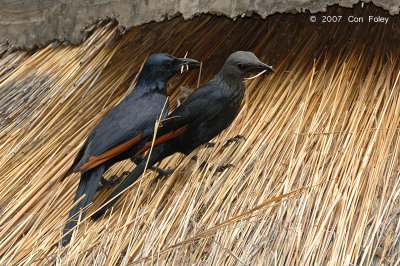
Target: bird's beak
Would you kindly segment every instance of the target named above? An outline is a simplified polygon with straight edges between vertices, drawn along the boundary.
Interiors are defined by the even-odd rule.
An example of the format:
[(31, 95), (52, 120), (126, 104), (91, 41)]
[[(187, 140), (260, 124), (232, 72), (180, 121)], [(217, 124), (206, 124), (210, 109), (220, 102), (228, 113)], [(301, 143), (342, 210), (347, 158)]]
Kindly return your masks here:
[(190, 67), (191, 68), (195, 68), (200, 66), (200, 62), (196, 60), (189, 58), (179, 58), (180, 63), (179, 63), (178, 67), (180, 68), (186, 66)]
[(268, 73), (275, 73), (275, 70), (272, 68), (273, 67), (266, 64), (262, 63), (264, 62), (259, 62), (258, 64), (258, 68), (261, 70), (267, 70)]

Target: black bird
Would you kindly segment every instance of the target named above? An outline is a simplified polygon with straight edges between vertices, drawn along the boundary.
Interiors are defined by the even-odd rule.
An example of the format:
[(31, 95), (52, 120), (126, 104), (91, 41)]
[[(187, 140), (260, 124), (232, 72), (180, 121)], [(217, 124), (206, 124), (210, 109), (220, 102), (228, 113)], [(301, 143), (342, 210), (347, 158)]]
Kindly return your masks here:
[[(249, 74), (265, 71), (270, 72), (275, 72), (273, 68), (261, 62), (253, 53), (246, 51), (237, 51), (230, 55), (219, 73), (195, 91), (162, 122), (157, 134), (148, 164), (149, 167), (176, 152), (180, 152), (186, 155), (190, 153), (200, 145), (209, 141), (229, 126), (238, 114), (245, 90), (244, 78)], [(92, 218), (97, 219), (111, 206), (116, 199), (110, 200), (130, 185), (144, 172), (148, 154), (112, 193), (106, 201), (109, 203), (95, 213)], [(148, 142), (144, 149), (151, 147), (151, 142)]]
[(86, 195), (70, 212), (68, 221), (64, 228), (62, 242), (63, 246), (68, 243), (71, 237), (71, 229), (76, 226), (80, 214), (82, 220), (85, 215), (87, 206), (92, 200), (102, 178), (103, 173), (111, 166), (117, 162), (130, 158), (146, 145), (152, 138), (156, 120), (165, 118), (168, 114), (169, 106), (166, 83), (172, 76), (180, 72), (183, 66), (198, 67), (200, 63), (195, 60), (187, 58), (177, 58), (168, 54), (152, 54), (146, 61), (140, 74), (134, 90), (122, 101), (107, 113), (91, 132), (80, 150), (66, 176), (73, 172), (81, 171), (81, 179), (75, 196), (74, 203), (84, 195)]

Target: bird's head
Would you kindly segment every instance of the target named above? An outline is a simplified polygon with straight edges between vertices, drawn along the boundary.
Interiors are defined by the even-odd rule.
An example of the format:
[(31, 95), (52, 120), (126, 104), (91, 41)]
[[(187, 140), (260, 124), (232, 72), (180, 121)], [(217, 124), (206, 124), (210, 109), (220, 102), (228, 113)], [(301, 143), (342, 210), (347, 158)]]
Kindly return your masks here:
[(252, 73), (257, 73), (261, 72), (265, 70), (268, 73), (273, 73), (276, 71), (272, 67), (260, 61), (252, 52), (246, 51), (236, 51), (229, 56), (224, 65), (225, 71), (228, 71), (236, 76), (241, 77), (245, 77)]
[(144, 65), (141, 73), (139, 79), (146, 80), (146, 82), (156, 81), (161, 82), (166, 82), (174, 75), (181, 72), (182, 66), (185, 71), (186, 67), (193, 68), (199, 67), (200, 62), (196, 60), (188, 58), (178, 58), (166, 53), (152, 54), (146, 61)]

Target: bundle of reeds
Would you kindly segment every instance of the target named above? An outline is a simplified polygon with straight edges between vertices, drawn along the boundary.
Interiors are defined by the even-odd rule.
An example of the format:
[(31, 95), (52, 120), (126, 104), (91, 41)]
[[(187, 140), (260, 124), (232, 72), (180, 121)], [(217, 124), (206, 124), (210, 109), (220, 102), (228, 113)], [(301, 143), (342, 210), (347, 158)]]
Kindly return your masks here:
[[(400, 111), (399, 77), (400, 73), (399, 17), (392, 17), (387, 25), (369, 23), (351, 24), (344, 21), (334, 24), (309, 23), (309, 15), (290, 15), (280, 14), (263, 20), (255, 17), (232, 21), (223, 17), (201, 16), (189, 21), (176, 18), (170, 21), (139, 26), (121, 35), (114, 20), (102, 24), (79, 46), (51, 44), (34, 52), (9, 51), (0, 46), (0, 178), (0, 264), (133, 264), (137, 263), (184, 264), (342, 264), (399, 263), (400, 214), (400, 137), (399, 133)], [(181, 155), (174, 155), (164, 160), (159, 167), (178, 167), (172, 176), (154, 182), (155, 173), (149, 171), (123, 195), (113, 209), (100, 221), (84, 220), (75, 232), (71, 242), (65, 249), (56, 245), (70, 209), (80, 175), (74, 174), (59, 182), (86, 136), (103, 115), (131, 91), (137, 74), (146, 57), (153, 52), (168, 52), (181, 57), (189, 50), (189, 57), (204, 61), (200, 84), (217, 72), (228, 55), (234, 50), (251, 50), (262, 60), (274, 66), (277, 73), (247, 81), (247, 94), (239, 116), (231, 126), (215, 139), (218, 144), (212, 148), (199, 148), (193, 153), (211, 165), (230, 163), (236, 165), (219, 174), (204, 168)], [(174, 78), (170, 87), (172, 109), (182, 87), (196, 87), (199, 72), (193, 71)], [(370, 6), (352, 9), (332, 8), (327, 13), (346, 16), (388, 15), (380, 9)], [(134, 167), (131, 162), (125, 161), (114, 166), (105, 174), (106, 178)], [(93, 213), (112, 191), (99, 192), (87, 214)], [(246, 140), (223, 147), (224, 141), (238, 134), (246, 136)]]

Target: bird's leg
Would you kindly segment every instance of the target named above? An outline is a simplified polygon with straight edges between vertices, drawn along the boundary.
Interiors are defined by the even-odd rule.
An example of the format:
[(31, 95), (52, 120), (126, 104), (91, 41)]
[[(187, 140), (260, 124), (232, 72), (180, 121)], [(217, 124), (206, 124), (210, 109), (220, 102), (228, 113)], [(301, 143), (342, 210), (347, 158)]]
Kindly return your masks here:
[[(227, 147), (230, 144), (234, 142), (236, 142), (240, 140), (241, 139), (246, 140), (246, 138), (245, 137), (241, 135), (238, 135), (234, 137), (227, 140), (225, 144), (224, 143), (223, 147)], [(214, 142), (208, 142), (204, 144), (205, 149), (206, 148), (210, 148), (215, 146), (217, 144)]]
[[(224, 165), (219, 166), (216, 168), (216, 172), (222, 172), (226, 169), (229, 168), (234, 167), (234, 165), (229, 163)], [(211, 165), (210, 169), (211, 171), (213, 167)]]
[(136, 155), (132, 157), (130, 157), (130, 160), (137, 165), (144, 159), (144, 156), (140, 155)]
[[(147, 168), (153, 171), (155, 171), (159, 174), (156, 178), (157, 180), (162, 178), (163, 177), (171, 175), (174, 171), (176, 169), (172, 168), (164, 169), (152, 166)], [(130, 158), (131, 161), (137, 165), (145, 158), (141, 155), (137, 155), (135, 156)]]
[(124, 171), (118, 178), (116, 175), (110, 176), (110, 180), (105, 179), (102, 175), (100, 183), (102, 184), (98, 187), (97, 191), (98, 191), (102, 190), (106, 188), (110, 188), (114, 186), (122, 181), (123, 177), (129, 175), (130, 172), (126, 171)]
[[(242, 135), (238, 135), (234, 137), (227, 140), (225, 144), (221, 147), (225, 147), (224, 148), (231, 144), (231, 143), (236, 142), (242, 139), (245, 140), (247, 139)], [(234, 167), (234, 165), (230, 163), (227, 164), (218, 166), (216, 169), (216, 172), (222, 172), (226, 169), (232, 167)], [(205, 166), (206, 162), (204, 162), (199, 166), (202, 168)], [(213, 166), (212, 166), (209, 168), (210, 172), (213, 168)], [(211, 147), (209, 146), (208, 146), (206, 147)]]
[(164, 169), (156, 167), (152, 167), (154, 171), (158, 172), (159, 175), (157, 176), (161, 178), (162, 177), (171, 175), (175, 170), (175, 168), (171, 168), (169, 167), (166, 169)]
[(236, 142), (242, 139), (245, 140), (247, 139), (242, 135), (238, 135), (234, 137), (227, 140), (226, 143), (222, 146), (225, 147), (234, 142)]
[(214, 142), (209, 142), (204, 144), (205, 148), (209, 148), (214, 147), (216, 143)]
[(163, 178), (164, 177), (171, 175), (175, 170), (175, 168), (172, 168), (168, 167), (168, 169), (163, 169), (155, 167), (152, 167), (154, 170), (155, 171), (159, 174), (157, 176), (154, 180), (154, 182), (155, 182)]
[[(204, 161), (200, 164), (199, 168), (202, 169), (206, 166), (207, 162), (205, 161)], [(199, 156), (195, 155), (190, 158), (190, 159), (196, 162), (198, 161), (198, 157)]]
[[(234, 167), (234, 165), (229, 163), (229, 164), (218, 166), (216, 170), (217, 174), (219, 172), (221, 172), (228, 168), (233, 167)], [(200, 164), (199, 168), (202, 169), (208, 164), (206, 161), (204, 161)], [(198, 158), (197, 155), (195, 155), (191, 157), (191, 160), (193, 160), (197, 162)], [(213, 166), (210, 166), (209, 169), (210, 172), (213, 168)]]

